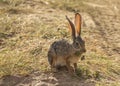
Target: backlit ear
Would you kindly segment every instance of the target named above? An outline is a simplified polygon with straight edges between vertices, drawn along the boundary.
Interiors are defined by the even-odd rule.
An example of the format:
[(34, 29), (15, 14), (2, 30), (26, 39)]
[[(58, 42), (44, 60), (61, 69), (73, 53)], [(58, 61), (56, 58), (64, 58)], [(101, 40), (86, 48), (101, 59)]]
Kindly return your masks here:
[(66, 15), (66, 19), (68, 20), (68, 24), (69, 28), (72, 33), (72, 37), (74, 41), (75, 39), (75, 29), (74, 25)]
[(75, 16), (75, 25), (77, 37), (79, 35), (80, 37), (81, 33), (81, 15), (78, 13), (76, 13)]

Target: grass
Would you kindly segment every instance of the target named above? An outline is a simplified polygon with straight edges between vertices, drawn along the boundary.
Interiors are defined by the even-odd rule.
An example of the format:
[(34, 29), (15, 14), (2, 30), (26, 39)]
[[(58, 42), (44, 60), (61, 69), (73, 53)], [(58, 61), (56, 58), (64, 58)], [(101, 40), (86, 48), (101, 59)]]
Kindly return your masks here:
[[(47, 60), (47, 51), (49, 47), (50, 44), (54, 41), (62, 38), (65, 37), (65, 39), (70, 39), (70, 35), (66, 29), (68, 27), (64, 26), (66, 25), (64, 14), (57, 15), (57, 16), (50, 14), (50, 13), (43, 16), (43, 14), (35, 14), (32, 9), (27, 13), (20, 7), (18, 7), (26, 1), (24, 0), (12, 0), (14, 1), (8, 0), (1, 0), (0, 2), (8, 4), (7, 5), (5, 9), (5, 7), (0, 9), (0, 38), (0, 77), (2, 77), (8, 75), (14, 75), (18, 74), (22, 75), (26, 75), (36, 70), (46, 72), (44, 71), (49, 71), (49, 66)], [(89, 51), (86, 55), (86, 60), (82, 61), (81, 60), (78, 64), (79, 68), (78, 69), (77, 75), (85, 79), (91, 79), (91, 78), (96, 80), (96, 86), (119, 86), (120, 69), (119, 58), (117, 57), (110, 58), (109, 56), (104, 55), (101, 53), (97, 53), (93, 51)], [(82, 12), (86, 12), (90, 14), (94, 18), (99, 15), (100, 10), (98, 8), (97, 10), (83, 3), (83, 0), (80, 1), (76, 0), (64, 0), (60, 2), (56, 0), (54, 2), (47, 0), (45, 1), (51, 4), (47, 5), (56, 10), (60, 9), (64, 12), (77, 12), (75, 11)], [(84, 37), (86, 34), (89, 38), (89, 34), (86, 33), (81, 35)], [(11, 8), (7, 10), (6, 10), (9, 6)], [(86, 2), (91, 0), (85, 0)], [(16, 11), (10, 11), (11, 9)], [(49, 14), (52, 17), (48, 17)], [(65, 24), (62, 23), (65, 22)], [(4, 12), (2, 11), (5, 10)]]
[(109, 58), (105, 56), (94, 54), (96, 53), (91, 53), (90, 52), (89, 57), (85, 57), (88, 58), (84, 61), (81, 61), (79, 64), (79, 68), (77, 74), (79, 76), (83, 79), (83, 78), (86, 79), (91, 79), (91, 78), (96, 80), (95, 83), (96, 81), (96, 86), (118, 86), (120, 85), (119, 81), (120, 71), (120, 64), (112, 58)]
[(13, 7), (20, 5), (20, 4), (24, 3), (25, 0), (0, 0), (1, 3), (4, 3), (9, 5)]

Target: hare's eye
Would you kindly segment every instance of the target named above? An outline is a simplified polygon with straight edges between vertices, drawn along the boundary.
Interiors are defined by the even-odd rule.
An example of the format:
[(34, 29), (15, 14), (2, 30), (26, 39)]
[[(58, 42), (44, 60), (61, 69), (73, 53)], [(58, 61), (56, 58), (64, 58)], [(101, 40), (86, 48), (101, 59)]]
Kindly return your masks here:
[(77, 41), (76, 43), (77, 47), (79, 44)]

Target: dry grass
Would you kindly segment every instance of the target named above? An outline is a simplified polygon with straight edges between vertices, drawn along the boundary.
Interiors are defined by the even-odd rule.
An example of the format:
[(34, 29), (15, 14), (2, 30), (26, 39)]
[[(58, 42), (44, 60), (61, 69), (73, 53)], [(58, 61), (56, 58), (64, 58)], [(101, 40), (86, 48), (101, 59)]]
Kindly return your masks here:
[[(40, 71), (49, 71), (49, 66), (47, 62), (47, 51), (49, 47), (50, 44), (54, 41), (66, 37), (64, 38), (70, 40), (70, 35), (66, 29), (66, 22), (64, 16), (66, 14), (70, 15), (70, 16), (74, 15), (70, 12), (75, 12), (77, 11), (83, 13), (85, 12), (92, 16), (93, 20), (101, 25), (102, 22), (97, 22), (96, 16), (97, 18), (101, 10), (98, 8), (94, 8), (88, 5), (83, 3), (84, 2), (90, 2), (93, 0), (78, 1), (80, 0), (65, 0), (61, 1), (61, 2), (57, 0), (53, 1), (47, 0), (46, 1), (42, 0), (40, 1), (36, 0), (32, 1), (35, 3), (30, 3), (25, 0), (1, 0), (0, 2), (6, 6), (1, 6), (0, 11), (0, 77), (7, 75), (17, 75), (15, 74), (25, 75), (37, 70)], [(120, 69), (120, 65), (119, 63), (120, 59), (118, 57), (114, 57), (110, 58), (107, 53), (105, 53), (103, 49), (99, 48), (97, 50), (93, 43), (97, 42), (99, 47), (99, 41), (96, 41), (97, 39), (90, 41), (88, 40), (94, 39), (90, 35), (94, 33), (87, 29), (87, 27), (83, 26), (83, 32), (82, 36), (87, 38), (86, 39), (85, 38), (88, 51), (86, 54), (86, 60), (82, 61), (79, 62), (79, 66), (77, 74), (81, 77), (87, 79), (91, 78), (96, 80), (96, 86), (119, 86)], [(101, 34), (99, 30), (94, 30), (96, 37), (100, 37), (99, 34)], [(46, 7), (41, 7), (38, 5), (44, 6), (44, 3), (45, 4), (49, 5)], [(105, 4), (106, 0), (102, 0), (101, 4)], [(99, 3), (99, 0), (97, 0), (95, 3)], [(34, 5), (39, 6), (35, 8)], [(29, 6), (26, 9), (25, 6)], [(59, 11), (59, 13), (55, 12)], [(99, 24), (98, 27), (99, 29)]]

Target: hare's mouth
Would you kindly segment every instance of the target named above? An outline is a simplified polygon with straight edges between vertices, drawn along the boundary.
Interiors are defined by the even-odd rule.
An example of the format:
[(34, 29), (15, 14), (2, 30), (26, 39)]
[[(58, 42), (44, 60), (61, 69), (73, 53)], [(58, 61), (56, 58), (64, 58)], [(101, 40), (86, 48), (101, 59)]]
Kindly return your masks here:
[(81, 49), (80, 51), (81, 53), (85, 53), (86, 51), (86, 49)]

